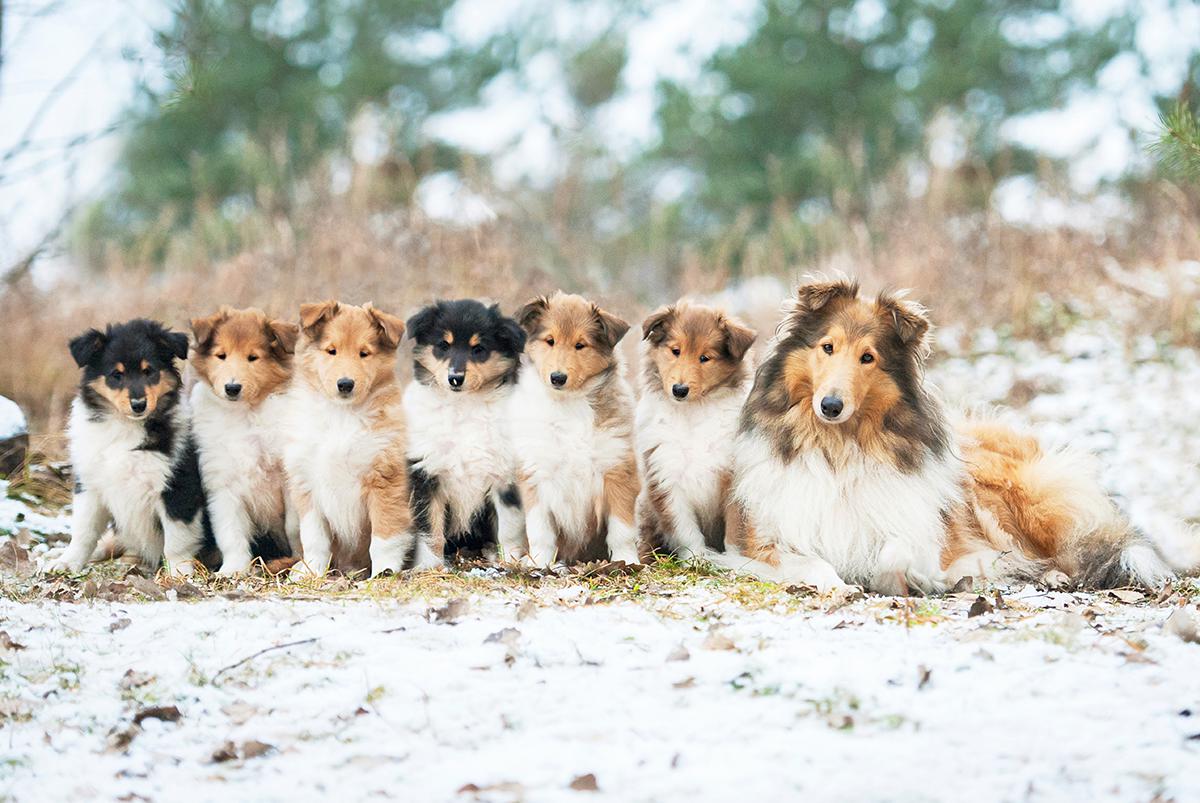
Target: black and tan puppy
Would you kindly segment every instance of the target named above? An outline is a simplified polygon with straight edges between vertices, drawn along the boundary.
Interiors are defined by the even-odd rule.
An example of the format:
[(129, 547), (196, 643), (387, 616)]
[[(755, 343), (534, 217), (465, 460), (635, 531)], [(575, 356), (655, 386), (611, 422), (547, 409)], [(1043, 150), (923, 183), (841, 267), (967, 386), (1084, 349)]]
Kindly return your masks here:
[(404, 393), (404, 406), (409, 425), (408, 456), (415, 526), (428, 536), (433, 553), (451, 555), (461, 550), (487, 549), (498, 543), (506, 560), (524, 555), (524, 522), (516, 485), (516, 465), (505, 419), (507, 402), (516, 383), (526, 334), (513, 319), (504, 316), (497, 305), (487, 306), (475, 300), (440, 301), (419, 311), (407, 322), (407, 333), (414, 341), (414, 378)]
[(110, 522), (114, 527), (119, 550), (138, 555), (149, 566), (157, 568), (165, 555), (170, 571), (189, 574), (205, 539), (204, 501), (195, 449), (181, 397), (181, 377), (175, 361), (187, 358), (188, 337), (152, 321), (139, 319), (109, 326), (103, 332), (93, 328), (70, 341), (70, 353), (82, 371), (78, 395), (73, 402), (68, 431), (71, 457), (75, 475), (71, 541), (64, 554), (50, 565), (51, 571), (79, 571), (91, 557)]

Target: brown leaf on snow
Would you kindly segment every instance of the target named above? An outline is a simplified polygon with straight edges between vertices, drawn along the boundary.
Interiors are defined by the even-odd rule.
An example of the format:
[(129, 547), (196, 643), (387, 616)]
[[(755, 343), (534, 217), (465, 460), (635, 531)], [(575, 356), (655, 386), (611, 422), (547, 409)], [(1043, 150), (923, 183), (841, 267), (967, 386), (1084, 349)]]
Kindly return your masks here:
[(109, 632), (116, 632), (126, 628), (131, 624), (131, 620), (128, 618), (119, 618), (110, 623), (108, 628)]
[(520, 639), (521, 635), (520, 631), (515, 628), (506, 627), (487, 636), (484, 641), (485, 644), (494, 643), (498, 643), (506, 646), (510, 648), (515, 648)]
[(689, 676), (672, 684), (672, 687), (676, 689), (685, 689), (695, 687), (695, 679), (693, 676)]
[(592, 577), (612, 575), (627, 575), (639, 572), (642, 566), (635, 564), (628, 564), (622, 561), (607, 561), (601, 560), (582, 564), (571, 567), (572, 573), (582, 577)]
[(241, 748), (241, 754), (243, 759), (250, 759), (262, 756), (274, 750), (274, 746), (270, 744), (256, 740), (248, 740), (242, 743)]
[(531, 599), (526, 599), (519, 605), (516, 615), (517, 621), (522, 621), (536, 614), (538, 607), (536, 603)]
[(468, 783), (464, 785), (457, 790), (457, 794), (469, 794), (477, 796), (481, 793), (492, 792), (498, 792), (510, 794), (520, 797), (525, 795), (525, 791), (524, 787), (520, 782), (505, 781), (492, 784), (481, 786), (472, 783)]
[(993, 611), (994, 607), (992, 603), (987, 600), (984, 596), (980, 595), (971, 606), (968, 612), (968, 618), (976, 617)]
[(32, 575), (34, 571), (34, 566), (28, 551), (17, 543), (16, 539), (6, 539), (0, 545), (0, 568), (6, 572), (22, 577)]
[(966, 593), (971, 591), (974, 586), (974, 577), (966, 575), (959, 579), (955, 585), (950, 589), (948, 593)]
[(126, 578), (130, 587), (137, 592), (153, 600), (162, 600), (166, 598), (166, 594), (163, 588), (150, 579), (132, 573)]
[(569, 783), (569, 788), (576, 791), (599, 791), (597, 780), (595, 775), (591, 773), (578, 776)]
[(137, 735), (141, 733), (141, 728), (136, 725), (131, 725), (125, 728), (114, 728), (108, 735), (106, 741), (106, 749), (112, 752), (124, 752), (129, 746)]
[(918, 690), (924, 689), (929, 683), (931, 679), (932, 670), (921, 664), (918, 668)]
[(139, 725), (147, 719), (155, 719), (167, 722), (178, 722), (181, 718), (181, 713), (177, 706), (172, 705), (168, 706), (153, 706), (143, 708), (136, 713), (133, 719), (134, 723)]
[(236, 747), (232, 741), (227, 741), (220, 747), (215, 750), (211, 756), (212, 763), (221, 763), (238, 759)]
[(235, 725), (241, 725), (248, 721), (261, 711), (254, 705), (242, 701), (238, 701), (221, 707), (221, 712), (225, 714)]
[(227, 741), (213, 752), (210, 760), (214, 763), (222, 763), (239, 759), (246, 760), (260, 757), (269, 753), (275, 749), (273, 745), (256, 740), (248, 740), (238, 745), (231, 741)]
[(467, 612), (469, 606), (466, 600), (462, 599), (453, 599), (448, 602), (442, 607), (430, 610), (427, 618), (434, 623), (445, 624), (453, 624)]
[(1191, 609), (1181, 607), (1172, 612), (1163, 625), (1164, 632), (1174, 635), (1187, 643), (1200, 643), (1200, 625), (1197, 621), (1197, 616)]
[(702, 644), (702, 647), (707, 650), (718, 651), (727, 651), (736, 649), (736, 645), (732, 639), (718, 631), (712, 631), (706, 638)]
[(146, 685), (154, 680), (155, 676), (151, 674), (135, 671), (131, 667), (122, 677), (118, 684), (119, 688), (123, 691), (126, 691)]
[(6, 631), (0, 630), (0, 649), (11, 651), (18, 651), (26, 649), (25, 645), (21, 644), (12, 639)]
[(1128, 589), (1109, 589), (1108, 594), (1120, 601), (1127, 604), (1134, 604), (1140, 602), (1145, 598), (1145, 594), (1139, 591)]

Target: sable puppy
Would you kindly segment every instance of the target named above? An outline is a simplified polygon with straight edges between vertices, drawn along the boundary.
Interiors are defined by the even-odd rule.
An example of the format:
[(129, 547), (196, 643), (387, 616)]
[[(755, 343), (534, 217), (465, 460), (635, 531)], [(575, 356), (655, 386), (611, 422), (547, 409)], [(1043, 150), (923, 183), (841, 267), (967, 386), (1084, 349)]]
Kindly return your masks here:
[(343, 571), (358, 571), (369, 566), (371, 573), (437, 564), (436, 557), (412, 535), (405, 448), (405, 423), (399, 383), (395, 375), (396, 351), (404, 331), (403, 321), (368, 304), (360, 307), (329, 301), (302, 305), (293, 379), (285, 396), (282, 426), (283, 455), (292, 501), (299, 516), (303, 561), (292, 570), (296, 575), (323, 574), (332, 566)]
[(521, 496), (525, 506), (528, 560), (536, 566), (601, 557), (607, 552), (613, 559), (635, 564), (639, 557), (634, 513), (639, 484), (632, 430), (633, 395), (622, 375), (621, 361), (615, 347), (628, 330), (628, 324), (582, 297), (560, 293), (531, 300), (516, 317), (528, 336), (526, 351), (528, 362), (509, 406), (513, 444), (517, 454)]
[(407, 323), (407, 333), (414, 341), (414, 378), (404, 392), (404, 406), (409, 424), (408, 460), (415, 527), (428, 541), (433, 555), (452, 555), (460, 550), (494, 548), (497, 540), (506, 559), (524, 555), (524, 524), (516, 482), (516, 463), (505, 420), (508, 401), (515, 387), (526, 334), (514, 320), (503, 315), (497, 305), (487, 306), (475, 300), (440, 301), (417, 312)]
[(235, 310), (224, 306), (216, 314), (191, 320), (195, 343), (191, 363), (198, 380), (190, 393), (193, 426), (199, 454), (200, 467), (216, 541), (222, 553), (221, 575), (231, 575), (246, 571), (255, 555), (267, 559), (300, 554), (299, 522), (287, 500), (286, 481), (279, 444), (274, 431), (281, 414), (282, 392), (291, 374), (293, 352), (298, 334), (297, 324), (271, 320), (259, 309)]
[(1035, 440), (992, 422), (970, 422), (953, 428), (925, 383), (923, 368), (929, 349), (930, 324), (923, 308), (894, 294), (863, 298), (854, 282), (836, 281), (803, 285), (757, 375), (743, 414), (737, 443), (734, 488), (738, 523), (727, 536), (758, 573), (788, 582), (809, 583), (825, 589), (852, 582), (883, 593), (940, 592), (967, 575), (998, 581), (1026, 579), (1104, 587), (1131, 584), (1154, 586), (1173, 576), (1156, 547), (1127, 523), (1098, 485), (1081, 456), (1068, 451), (1046, 452)]
[(68, 434), (75, 479), (71, 541), (63, 555), (48, 567), (53, 571), (79, 571), (91, 557), (108, 524), (113, 524), (119, 549), (137, 554), (147, 566), (157, 568), (165, 557), (171, 572), (188, 574), (203, 544), (205, 532), (204, 499), (187, 413), (181, 402), (181, 378), (175, 362), (187, 358), (188, 337), (149, 320), (137, 319), (121, 324), (110, 324), (104, 332), (92, 328), (70, 341), (70, 353), (83, 372), (78, 393), (72, 404)]
[(643, 322), (642, 393), (637, 407), (636, 438), (644, 484), (638, 500), (638, 515), (643, 545), (663, 546), (681, 557), (706, 556), (724, 550), (725, 510), (733, 467), (733, 447), (740, 411), (749, 391), (751, 371), (746, 357), (757, 333), (712, 307), (682, 301), (656, 310)]

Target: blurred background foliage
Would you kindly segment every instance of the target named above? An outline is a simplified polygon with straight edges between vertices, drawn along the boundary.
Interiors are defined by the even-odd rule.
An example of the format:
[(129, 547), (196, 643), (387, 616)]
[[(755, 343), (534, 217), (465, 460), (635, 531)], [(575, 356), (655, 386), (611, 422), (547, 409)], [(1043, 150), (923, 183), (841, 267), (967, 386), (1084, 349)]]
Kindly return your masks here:
[[(1075, 27), (1058, 0), (760, 0), (745, 40), (717, 50), (694, 81), (662, 80), (653, 113), (657, 136), (632, 152), (615, 153), (607, 147), (603, 107), (621, 95), (632, 23), (653, 12), (656, 0), (528, 4), (480, 41), (459, 42), (446, 24), (449, 14), (473, 12), (454, 0), (183, 0), (155, 39), (169, 68), (164, 84), (143, 87), (131, 111), (115, 190), (83, 216), (76, 241), (94, 263), (114, 244), (152, 261), (164, 261), (179, 231), (190, 230), (210, 256), (228, 255), (245, 246), (247, 216), (288, 217), (299, 201), (355, 189), (375, 206), (408, 207), (423, 178), (449, 172), (479, 191), (498, 188), (486, 155), (430, 134), (427, 122), (444, 112), (480, 106), (496, 85), (521, 85), (531, 70), (559, 69), (571, 109), (555, 123), (552, 147), (563, 159), (553, 182), (508, 181), (494, 207), (545, 232), (547, 267), (580, 270), (575, 241), (604, 242), (610, 249), (590, 269), (611, 274), (642, 263), (685, 260), (685, 242), (743, 253), (762, 232), (783, 226), (793, 234), (788, 258), (812, 253), (825, 224), (872, 223), (917, 181), (928, 187), (930, 173), (954, 171), (954, 203), (984, 209), (998, 180), (1046, 169), (1046, 160), (999, 137), (1002, 124), (1016, 116), (1061, 106), (1075, 92), (1092, 88), (1103, 65), (1136, 49), (1134, 11), (1113, 15), (1096, 28)], [(595, 34), (566, 40), (553, 24), (553, 7), (604, 19)]]

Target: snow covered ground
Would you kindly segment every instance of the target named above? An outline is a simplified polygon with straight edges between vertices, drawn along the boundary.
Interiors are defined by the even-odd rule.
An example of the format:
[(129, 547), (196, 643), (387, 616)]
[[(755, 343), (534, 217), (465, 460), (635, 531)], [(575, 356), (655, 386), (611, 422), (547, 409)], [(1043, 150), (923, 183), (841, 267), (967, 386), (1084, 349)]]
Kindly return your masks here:
[[(1200, 645), (1192, 642), (1200, 592), (1192, 580), (1160, 593), (1071, 594), (1007, 588), (981, 602), (974, 592), (935, 599), (823, 599), (748, 581), (694, 574), (674, 580), (658, 569), (631, 576), (537, 578), (472, 574), (428, 579), (418, 588), (399, 578), (321, 590), (223, 584), (167, 587), (109, 566), (89, 580), (43, 580), (32, 570), (62, 539), (64, 517), (12, 497), (0, 503), (0, 796), (20, 800), (99, 799), (304, 800), (335, 796), (466, 801), (764, 799), (799, 797), (845, 800), (1200, 800)], [(1200, 360), (1194, 352), (1125, 343), (1101, 326), (1085, 325), (1049, 347), (945, 331), (932, 376), (952, 401), (1006, 404), (1044, 438), (1096, 451), (1105, 482), (1141, 525), (1200, 517)]]

